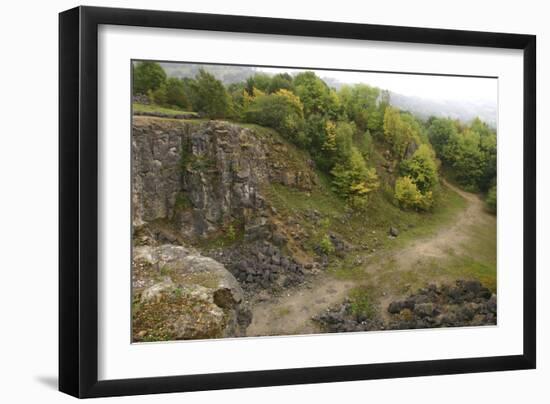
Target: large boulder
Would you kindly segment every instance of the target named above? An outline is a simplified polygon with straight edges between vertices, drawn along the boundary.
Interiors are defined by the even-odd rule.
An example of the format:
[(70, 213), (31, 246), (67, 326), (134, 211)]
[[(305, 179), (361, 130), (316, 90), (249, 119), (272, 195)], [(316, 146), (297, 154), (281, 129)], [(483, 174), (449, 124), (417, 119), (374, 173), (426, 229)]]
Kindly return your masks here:
[(137, 276), (143, 278), (138, 283), (134, 278), (134, 284), (147, 286), (134, 288), (133, 333), (135, 341), (219, 338), (245, 335), (246, 328), (251, 320), (248, 309), (243, 305), (243, 292), (237, 281), (229, 271), (220, 263), (211, 258), (205, 257), (192, 249), (173, 245), (163, 245), (158, 247), (142, 246), (134, 248), (134, 266), (141, 269)]

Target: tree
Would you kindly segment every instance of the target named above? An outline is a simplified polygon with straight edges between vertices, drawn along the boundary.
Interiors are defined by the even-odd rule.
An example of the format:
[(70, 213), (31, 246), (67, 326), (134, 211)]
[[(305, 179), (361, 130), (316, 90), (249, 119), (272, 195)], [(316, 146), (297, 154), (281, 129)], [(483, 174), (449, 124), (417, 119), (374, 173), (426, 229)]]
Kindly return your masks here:
[(469, 126), (453, 120), (442, 118), (430, 118), (428, 132), (430, 140), (444, 165), (451, 168), (455, 178), (462, 186), (474, 191), (487, 191), (495, 181), (496, 175), (496, 160), (497, 156), (496, 143), (496, 132), (478, 118), (474, 119)]
[(390, 105), (390, 97), (391, 99), (390, 92), (387, 90), (381, 90), (380, 93), (378, 101), (378, 108), (380, 112), (384, 113), (386, 108)]
[(359, 131), (356, 131), (355, 142), (358, 148), (367, 162), (371, 157), (373, 148), (373, 138), (370, 131), (366, 130), (363, 134)]
[(247, 104), (250, 98), (246, 90), (246, 86), (244, 82), (238, 83), (232, 83), (227, 87), (227, 91), (229, 95), (230, 101), (229, 110), (227, 114), (230, 118), (235, 120), (240, 121), (244, 120), (244, 116), (245, 104)]
[(304, 147), (310, 147), (310, 150), (314, 156), (315, 155), (323, 150), (322, 148), (326, 141), (326, 126), (328, 119), (320, 114), (312, 114), (305, 118), (304, 135)]
[(446, 145), (452, 137), (456, 136), (458, 130), (452, 120), (445, 118), (432, 118), (428, 131), (429, 140), (438, 154), (443, 155), (443, 151)]
[(370, 193), (376, 190), (379, 186), (378, 177), (374, 168), (368, 168), (364, 159), (359, 151), (354, 147), (352, 147), (349, 159), (337, 163), (331, 171), (333, 178), (333, 184), (337, 191), (347, 199), (351, 206), (358, 208), (362, 208), (366, 206), (368, 202), (368, 197)]
[(354, 147), (353, 139), (356, 131), (355, 124), (344, 121), (340, 121), (336, 123), (335, 130), (335, 144), (336, 146), (334, 151), (328, 151), (327, 155), (331, 160), (331, 164), (339, 163), (346, 164), (347, 161), (351, 159)]
[(325, 82), (320, 79), (314, 72), (308, 71), (298, 74), (294, 79), (294, 84), (295, 92), (299, 97), (303, 104), (304, 108), (304, 115), (307, 117), (312, 114), (318, 114), (327, 116), (331, 119), (337, 119), (340, 111), (340, 106), (337, 94), (328, 87)]
[(179, 79), (175, 78), (170, 78), (166, 80), (165, 89), (165, 102), (167, 105), (179, 107), (181, 109), (188, 109), (190, 105), (186, 95), (185, 94), (184, 86), (183, 82)]
[(378, 99), (380, 95), (380, 91), (378, 88), (369, 86), (364, 84), (357, 84), (353, 86), (344, 86), (340, 89), (339, 94), (343, 109), (347, 117), (355, 122), (359, 129), (364, 130), (369, 129), (375, 131), (381, 130), (382, 124), (382, 116), (378, 108)]
[(154, 90), (150, 89), (148, 90), (147, 95), (148, 98), (151, 103), (159, 105), (166, 105), (166, 85), (164, 82), (160, 87)]
[(291, 75), (287, 73), (282, 73), (272, 76), (267, 90), (270, 93), (274, 93), (281, 89), (292, 91), (293, 87), (293, 80)]
[(384, 134), (386, 141), (391, 144), (394, 152), (401, 159), (405, 157), (405, 153), (411, 144), (420, 144), (420, 125), (410, 114), (401, 114), (398, 109), (391, 107), (386, 107), (383, 124)]
[(228, 95), (222, 82), (218, 80), (211, 74), (202, 69), (200, 69), (194, 80), (185, 82), (184, 85), (189, 86), (189, 97), (194, 110), (210, 118), (220, 118), (225, 116), (228, 112), (230, 100)]
[(451, 165), (454, 170), (454, 174), (457, 181), (468, 189), (474, 191), (478, 190), (480, 182), (483, 177), (486, 170), (487, 169), (483, 154), (480, 149), (480, 136), (475, 132), (467, 128), (462, 133), (458, 133), (450, 138), (448, 143), (443, 147), (443, 153), (445, 160)]
[(351, 149), (354, 143), (354, 138), (356, 131), (355, 124), (344, 121), (335, 122), (319, 114), (313, 114), (306, 118), (300, 145), (308, 148), (319, 169), (328, 173), (337, 162), (343, 162), (350, 157)]
[(470, 127), (471, 129), (479, 134), (480, 138), (479, 148), (481, 153), (484, 164), (483, 174), (478, 181), (478, 186), (480, 190), (485, 191), (490, 189), (492, 184), (496, 181), (497, 169), (497, 144), (496, 133), (487, 126), (487, 125), (476, 118)]
[(264, 73), (256, 73), (256, 74), (248, 78), (246, 82), (246, 88), (249, 95), (253, 95), (253, 89), (255, 88), (260, 90), (264, 93), (267, 93), (271, 84), (271, 78), (268, 74)]
[(267, 95), (263, 94), (253, 98), (250, 103), (245, 112), (245, 117), (246, 121), (273, 128), (293, 142), (300, 144), (302, 140), (301, 135), (304, 124), (303, 107), (299, 98), (288, 90), (280, 90), (275, 93)]
[(405, 209), (428, 210), (431, 206), (433, 202), (431, 190), (424, 194), (422, 194), (414, 182), (409, 176), (397, 178), (395, 186), (395, 197), (400, 206)]
[(336, 124), (332, 121), (327, 121), (325, 125), (325, 131), (326, 135), (325, 140), (323, 144), (322, 149), (326, 151), (333, 152), (337, 150), (337, 143), (336, 138), (337, 134), (336, 129)]
[(435, 160), (435, 154), (428, 144), (421, 144), (411, 157), (401, 163), (401, 171), (402, 175), (411, 178), (421, 193), (426, 193), (434, 188), (438, 181), (437, 166)]
[(388, 107), (385, 112), (383, 123), (384, 135), (387, 142), (393, 145), (398, 137), (398, 133), (400, 129), (401, 122), (398, 108)]
[(133, 94), (146, 94), (150, 91), (154, 91), (160, 88), (165, 82), (167, 77), (165, 71), (158, 63), (146, 61), (138, 62), (133, 65)]

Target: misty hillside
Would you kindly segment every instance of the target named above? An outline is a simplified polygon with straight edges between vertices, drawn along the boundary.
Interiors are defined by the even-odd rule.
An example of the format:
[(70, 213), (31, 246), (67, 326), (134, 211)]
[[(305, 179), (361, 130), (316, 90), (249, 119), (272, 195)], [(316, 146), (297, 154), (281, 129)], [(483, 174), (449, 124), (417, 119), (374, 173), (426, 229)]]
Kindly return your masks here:
[[(402, 110), (411, 112), (421, 118), (426, 119), (433, 116), (455, 119), (465, 122), (469, 122), (478, 117), (492, 127), (496, 129), (497, 121), (497, 106), (492, 104), (473, 100), (468, 102), (439, 99), (438, 100), (416, 96), (408, 96), (390, 90), (390, 104)], [(328, 77), (321, 77), (330, 87), (338, 90), (345, 84), (338, 80)]]
[(432, 115), (440, 117), (446, 117), (463, 121), (468, 122), (478, 117), (495, 129), (497, 121), (497, 114), (496, 105), (474, 101), (468, 102), (457, 102), (450, 100), (436, 100), (423, 98), (416, 96), (408, 96), (400, 94), (394, 92), (390, 92), (390, 103), (402, 110), (408, 111), (424, 119)]
[(257, 71), (254, 67), (222, 65), (207, 65), (191, 64), (169, 63), (159, 63), (169, 77), (183, 78), (187, 77), (191, 78), (196, 76), (200, 68), (202, 68), (216, 77), (226, 85), (239, 82), (246, 81), (250, 76), (254, 75)]

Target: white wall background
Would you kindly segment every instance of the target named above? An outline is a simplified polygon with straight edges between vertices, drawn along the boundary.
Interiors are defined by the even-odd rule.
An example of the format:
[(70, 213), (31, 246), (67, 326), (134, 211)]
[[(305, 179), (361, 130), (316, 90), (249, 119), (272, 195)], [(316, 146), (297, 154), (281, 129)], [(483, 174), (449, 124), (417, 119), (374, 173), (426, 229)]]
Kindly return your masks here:
[[(57, 45), (57, 12), (78, 5), (75, 1), (62, 0), (55, 3), (33, 1), (4, 3), (1, 9), (0, 115), (2, 119), (0, 134), (0, 275), (0, 401), (7, 403), (68, 403), (72, 398), (57, 392)], [(445, 403), (514, 402), (544, 403), (549, 401), (550, 393), (546, 385), (550, 379), (550, 324), (546, 310), (550, 310), (550, 275), (544, 269), (550, 262), (550, 215), (541, 208), (550, 205), (550, 194), (544, 180), (550, 173), (550, 160), (541, 153), (550, 149), (550, 140), (543, 135), (550, 130), (550, 120), (544, 112), (550, 110), (550, 50), (550, 27), (547, 22), (548, 11), (543, 1), (527, 0), (516, 2), (466, 0), (451, 2), (421, 0), (365, 1), (342, 0), (335, 2), (277, 0), (272, 2), (245, 0), (203, 0), (191, 3), (164, 0), (148, 1), (111, 1), (91, 1), (87, 5), (142, 8), (295, 18), (443, 28), (529, 33), (538, 35), (538, 230), (538, 369), (533, 371), (509, 372), (269, 388), (118, 398), (108, 401), (132, 403), (198, 403), (223, 402), (258, 403), (305, 402), (328, 403), (352, 401)]]

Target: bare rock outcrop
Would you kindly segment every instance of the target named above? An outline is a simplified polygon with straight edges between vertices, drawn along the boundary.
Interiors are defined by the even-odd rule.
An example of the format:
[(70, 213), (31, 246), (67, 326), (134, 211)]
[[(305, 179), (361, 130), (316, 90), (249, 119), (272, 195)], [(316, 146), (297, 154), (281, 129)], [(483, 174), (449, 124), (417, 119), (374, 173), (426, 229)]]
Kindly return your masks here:
[(183, 238), (205, 238), (215, 234), (230, 224), (240, 227), (246, 236), (250, 235), (255, 239), (259, 233), (262, 237), (272, 234), (271, 211), (261, 190), (271, 183), (278, 183), (304, 190), (310, 190), (317, 182), (315, 174), (309, 163), (295, 156), (290, 157), (289, 146), (282, 144), (275, 135), (271, 136), (261, 135), (256, 130), (223, 121), (198, 121), (142, 119), (134, 117), (132, 146), (133, 150), (133, 223), (135, 229), (145, 224), (161, 220), (169, 220)]

